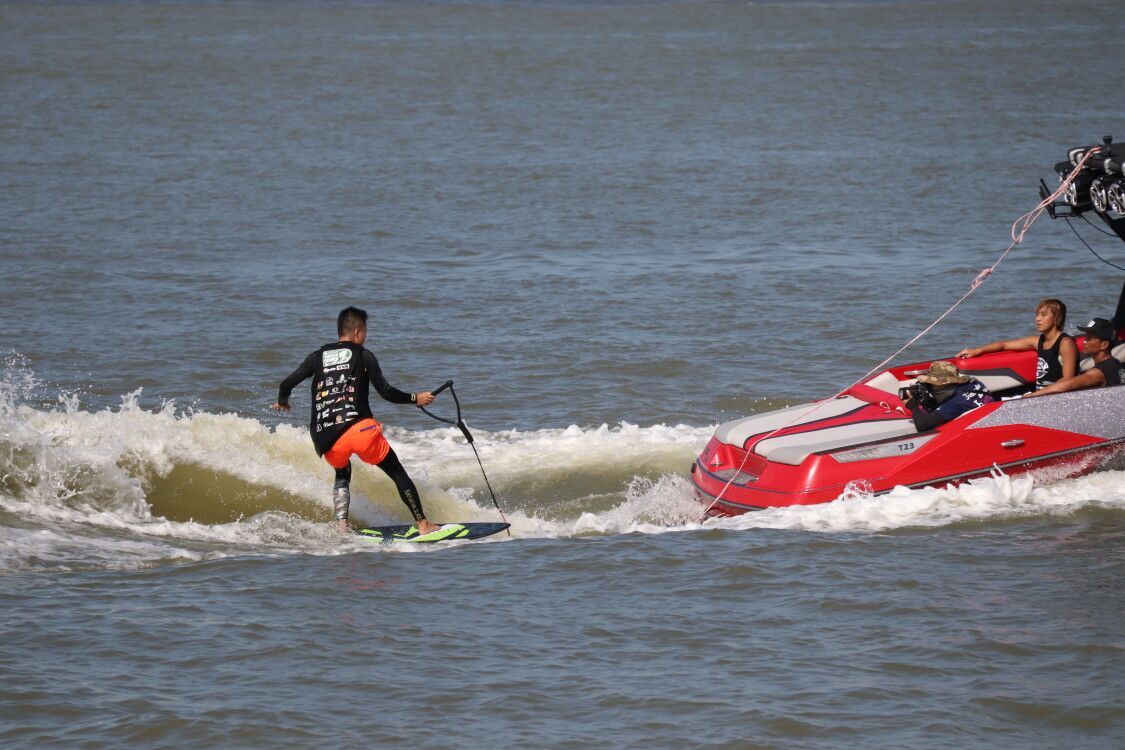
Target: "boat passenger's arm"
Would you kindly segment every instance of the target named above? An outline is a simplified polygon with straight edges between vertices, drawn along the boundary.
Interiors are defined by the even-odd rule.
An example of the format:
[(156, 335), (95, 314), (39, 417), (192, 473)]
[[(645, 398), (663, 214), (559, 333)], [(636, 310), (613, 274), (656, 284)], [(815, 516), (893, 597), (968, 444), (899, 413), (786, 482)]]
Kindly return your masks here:
[(1038, 397), (1051, 394), (1096, 387), (1104, 386), (1106, 382), (1104, 373), (1096, 367), (1073, 377), (1061, 379), (1055, 383), (1033, 392), (1024, 395), (1023, 398)]
[(955, 355), (958, 358), (965, 358), (976, 357), (984, 354), (1005, 351), (1021, 351), (1035, 348), (1038, 340), (1036, 336), (1030, 336), (1017, 339), (996, 341), (977, 348), (967, 348), (962, 350)]
[(912, 414), (912, 418), (915, 426), (919, 433), (931, 430), (944, 423), (949, 421), (947, 417), (939, 412), (926, 412), (919, 409)]
[(911, 417), (917, 430), (923, 432), (933, 429), (955, 418), (968, 409), (958, 407), (955, 403), (959, 397), (955, 397), (931, 411), (924, 409), (912, 399), (910, 404), (913, 408)]

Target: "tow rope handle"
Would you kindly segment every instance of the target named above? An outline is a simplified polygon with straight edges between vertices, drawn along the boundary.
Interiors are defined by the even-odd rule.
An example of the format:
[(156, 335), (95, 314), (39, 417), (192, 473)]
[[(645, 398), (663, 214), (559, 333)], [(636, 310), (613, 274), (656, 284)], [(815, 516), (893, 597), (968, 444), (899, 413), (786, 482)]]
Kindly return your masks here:
[[(447, 388), (453, 397), (456, 405), (457, 419), (453, 420), (438, 416), (420, 405), (415, 405), (424, 413), (438, 421), (458, 427), (472, 449), (480, 467), (486, 485), (494, 505), (504, 522), (508, 523), (506, 516), (498, 501), (485, 471), (478, 452), (474, 444), (474, 439), (462, 417), (461, 406), (453, 385), (453, 380), (447, 380), (446, 382), (430, 393), (435, 397)], [(506, 533), (511, 536), (510, 527)]]
[(474, 439), (463, 420), (459, 400), (453, 387), (453, 380), (447, 380), (446, 382), (430, 393), (435, 397), (445, 390), (449, 389), (454, 399), (457, 412), (457, 416), (456, 420), (452, 420), (441, 417), (429, 411), (424, 407), (418, 404), (418, 408), (433, 419), (458, 427), (467, 440), (470, 444), (474, 443)]

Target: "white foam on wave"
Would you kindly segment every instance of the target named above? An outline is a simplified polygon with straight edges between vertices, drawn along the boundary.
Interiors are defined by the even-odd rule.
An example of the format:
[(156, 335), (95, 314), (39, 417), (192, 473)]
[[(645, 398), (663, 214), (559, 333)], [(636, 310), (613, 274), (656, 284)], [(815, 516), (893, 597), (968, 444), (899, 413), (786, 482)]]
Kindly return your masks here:
[[(497, 483), (530, 475), (548, 475), (563, 470), (569, 473), (594, 473), (616, 464), (659, 466), (676, 460), (686, 468), (685, 455), (692, 461), (713, 433), (714, 427), (656, 425), (644, 427), (627, 423), (614, 426), (605, 424), (594, 428), (568, 427), (528, 431), (512, 430), (492, 432), (473, 430), (478, 452), (490, 478), (495, 478)], [(403, 460), (421, 467), (420, 475), (441, 483), (459, 486), (475, 484), (480, 481), (480, 470), (472, 451), (456, 428), (416, 431), (390, 427), (386, 434)]]
[(694, 499), (690, 481), (686, 476), (672, 475), (634, 482), (623, 504), (602, 513), (583, 513), (576, 521), (545, 524), (527, 530), (528, 535), (566, 536), (590, 534), (661, 533), (717, 528), (739, 531), (766, 529), (806, 531), (817, 533), (874, 533), (914, 527), (940, 527), (975, 521), (999, 521), (1047, 515), (1068, 516), (1087, 508), (1125, 509), (1125, 471), (1101, 471), (1090, 475), (1043, 484), (1032, 475), (1009, 476), (1000, 473), (956, 486), (914, 489), (902, 487), (880, 496), (850, 493), (828, 503), (767, 509), (729, 518), (699, 520), (702, 508)]
[(85, 533), (69, 525), (60, 525), (53, 527), (25, 528), (4, 528), (0, 536), (0, 570), (18, 570), (32, 565), (60, 571), (134, 569), (158, 562), (189, 562), (203, 559), (205, 554), (158, 541)]
[(899, 487), (886, 495), (872, 496), (858, 493), (844, 496), (832, 502), (816, 505), (769, 509), (736, 517), (709, 522), (730, 529), (787, 529), (818, 532), (878, 532), (911, 527), (938, 527), (973, 521), (1004, 520), (1038, 516), (1046, 514), (1064, 516), (1088, 507), (1125, 509), (1125, 471), (1104, 471), (1081, 477), (1039, 485), (1033, 474), (1010, 476), (999, 473), (955, 486), (914, 489)]
[(694, 497), (691, 483), (687, 475), (664, 475), (655, 480), (637, 478), (630, 485), (626, 493), (626, 500), (620, 505), (603, 513), (583, 513), (574, 523), (558, 523), (560, 535), (639, 533), (662, 533), (667, 531), (698, 528), (703, 508)]

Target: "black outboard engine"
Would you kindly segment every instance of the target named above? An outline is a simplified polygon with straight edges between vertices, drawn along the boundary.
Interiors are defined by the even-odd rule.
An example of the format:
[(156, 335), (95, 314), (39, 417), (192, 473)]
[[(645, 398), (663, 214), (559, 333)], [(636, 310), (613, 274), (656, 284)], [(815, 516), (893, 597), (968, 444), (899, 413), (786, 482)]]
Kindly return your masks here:
[[(1108, 227), (1125, 241), (1125, 144), (1114, 144), (1111, 136), (1105, 136), (1101, 146), (1076, 147), (1068, 151), (1067, 160), (1055, 164), (1055, 170), (1061, 183), (1085, 157), (1089, 156), (1082, 169), (1068, 188), (1063, 201), (1048, 205), (1048, 212), (1052, 219), (1073, 217), (1091, 211), (1098, 215)], [(1045, 200), (1052, 192), (1044, 181), (1040, 180), (1040, 197)]]

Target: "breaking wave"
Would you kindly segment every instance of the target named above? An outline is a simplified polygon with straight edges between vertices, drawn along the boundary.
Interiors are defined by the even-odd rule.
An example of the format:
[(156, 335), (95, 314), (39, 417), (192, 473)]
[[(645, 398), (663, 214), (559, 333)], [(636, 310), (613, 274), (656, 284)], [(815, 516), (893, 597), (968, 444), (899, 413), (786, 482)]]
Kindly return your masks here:
[[(140, 391), (124, 395), (117, 407), (86, 411), (75, 394), (57, 395), (54, 404), (31, 396), (42, 389), (23, 360), (8, 359), (0, 377), (0, 569), (82, 570), (127, 569), (239, 555), (334, 554), (380, 549), (360, 540), (341, 540), (329, 526), (331, 471), (313, 452), (305, 428), (287, 424), (272, 427), (251, 416), (182, 409), (171, 403), (143, 406)], [(1125, 509), (1125, 472), (1116, 469), (1062, 482), (1037, 484), (1032, 478), (999, 475), (953, 488), (896, 491), (882, 497), (849, 496), (825, 505), (770, 510), (699, 524), (701, 507), (693, 497), (687, 469), (715, 428), (684, 425), (623, 425), (475, 433), (481, 457), (512, 525), (513, 538), (683, 531), (705, 528), (875, 532), (910, 527), (930, 527), (1045, 514), (1071, 514), (1086, 508)], [(496, 516), (473, 454), (455, 428), (414, 431), (391, 427), (386, 434), (419, 486), (429, 517), (439, 520), (494, 520)], [(352, 516), (369, 525), (402, 522), (408, 518), (391, 482), (377, 469), (357, 463), (353, 483)]]

